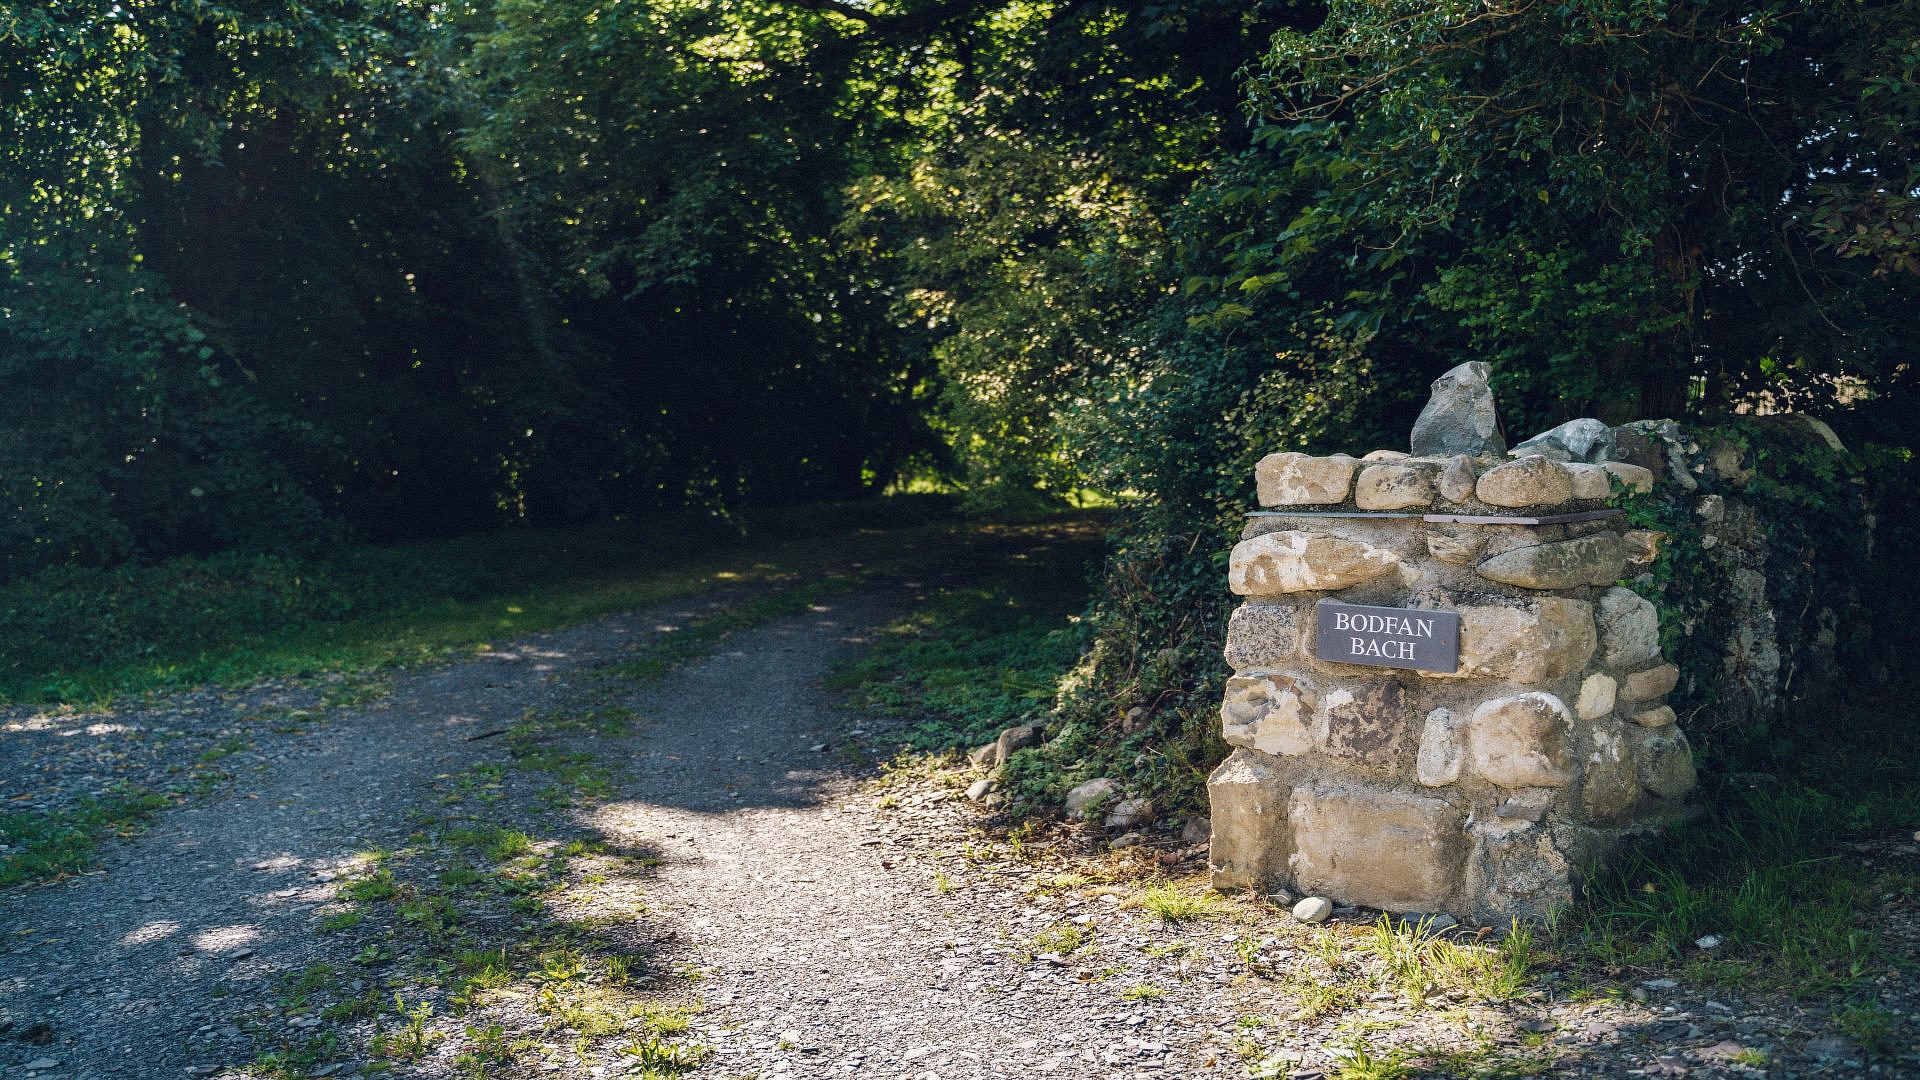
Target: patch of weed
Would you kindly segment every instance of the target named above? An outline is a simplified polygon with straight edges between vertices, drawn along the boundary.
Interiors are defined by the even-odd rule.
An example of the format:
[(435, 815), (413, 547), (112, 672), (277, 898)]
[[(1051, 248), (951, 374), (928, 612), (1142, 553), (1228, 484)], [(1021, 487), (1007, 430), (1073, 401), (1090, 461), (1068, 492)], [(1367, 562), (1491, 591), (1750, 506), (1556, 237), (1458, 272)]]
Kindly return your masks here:
[(1212, 891), (1171, 882), (1164, 882), (1149, 886), (1134, 895), (1130, 903), (1168, 924), (1224, 918), (1231, 910), (1228, 902)]
[(0, 888), (37, 881), (55, 880), (77, 873), (91, 865), (100, 842), (109, 837), (135, 835), (155, 813), (172, 803), (167, 795), (145, 789), (128, 788), (105, 798), (83, 799), (63, 809), (51, 811), (17, 811), (0, 813), (0, 842), (8, 849), (0, 855)]

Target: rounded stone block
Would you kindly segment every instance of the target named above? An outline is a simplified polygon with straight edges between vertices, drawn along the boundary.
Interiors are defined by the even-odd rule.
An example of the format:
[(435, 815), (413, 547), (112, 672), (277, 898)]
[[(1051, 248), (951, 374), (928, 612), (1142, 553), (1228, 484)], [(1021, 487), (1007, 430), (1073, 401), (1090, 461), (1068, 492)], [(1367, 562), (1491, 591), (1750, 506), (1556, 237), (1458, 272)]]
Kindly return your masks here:
[(1610, 585), (1623, 574), (1626, 563), (1625, 545), (1617, 533), (1604, 531), (1575, 539), (1537, 544), (1508, 551), (1485, 560), (1476, 568), (1481, 577), (1504, 584), (1533, 589), (1558, 590), (1587, 585)]
[(1303, 891), (1391, 911), (1442, 911), (1450, 905), (1462, 852), (1462, 825), (1458, 812), (1442, 799), (1387, 790), (1315, 786), (1294, 789), (1287, 814), (1294, 847), (1289, 863), (1296, 886)]
[(1317, 457), (1295, 452), (1270, 454), (1256, 463), (1255, 472), (1257, 501), (1263, 506), (1331, 505), (1346, 502), (1358, 461), (1347, 455)]
[(1573, 484), (1571, 475), (1562, 463), (1538, 456), (1527, 456), (1495, 467), (1480, 475), (1476, 484), (1476, 496), (1483, 502), (1493, 506), (1514, 508), (1537, 506), (1556, 506), (1566, 502), (1573, 497)]
[(1628, 674), (1622, 678), (1620, 696), (1629, 701), (1640, 702), (1654, 700), (1672, 691), (1678, 683), (1679, 669), (1671, 664), (1663, 664)]
[(1633, 722), (1644, 728), (1656, 728), (1674, 725), (1677, 721), (1676, 714), (1671, 707), (1663, 705), (1656, 708), (1636, 713), (1633, 717)]
[(1477, 557), (1486, 546), (1486, 537), (1484, 532), (1476, 530), (1436, 531), (1426, 534), (1425, 543), (1429, 554), (1438, 561), (1454, 565), (1465, 565)]
[(1231, 745), (1253, 749), (1279, 756), (1306, 754), (1315, 745), (1312, 724), (1315, 700), (1312, 690), (1299, 679), (1281, 674), (1235, 676), (1228, 681), (1222, 707), (1223, 739)]
[(1658, 558), (1661, 544), (1665, 541), (1666, 533), (1648, 530), (1628, 530), (1622, 537), (1626, 547), (1628, 563), (1635, 566), (1649, 566)]
[(1400, 756), (1402, 737), (1408, 726), (1406, 697), (1400, 686), (1392, 681), (1373, 681), (1354, 685), (1330, 688), (1319, 697), (1316, 713), (1316, 735), (1320, 747), (1327, 755), (1375, 768), (1391, 768)]
[(1698, 781), (1689, 743), (1678, 727), (1668, 726), (1650, 730), (1641, 742), (1638, 751), (1638, 778), (1645, 789), (1665, 799), (1678, 799), (1693, 789)]
[(1587, 757), (1581, 794), (1581, 805), (1586, 814), (1597, 820), (1611, 820), (1625, 813), (1638, 799), (1641, 791), (1636, 767), (1622, 727), (1618, 721), (1607, 721), (1593, 726), (1591, 749)]
[(1235, 545), (1229, 560), (1229, 585), (1234, 593), (1245, 596), (1276, 596), (1302, 592), (1335, 590), (1366, 582), (1398, 568), (1399, 560), (1392, 552), (1358, 541), (1294, 529), (1254, 536)]
[(1231, 754), (1209, 777), (1210, 827), (1209, 867), (1214, 888), (1226, 891), (1261, 889), (1285, 876), (1290, 847), (1287, 815), (1292, 787), (1279, 770), (1255, 753), (1242, 749)]
[(1229, 665), (1236, 670), (1282, 666), (1300, 656), (1306, 639), (1305, 624), (1311, 611), (1295, 604), (1245, 603), (1235, 609), (1229, 617), (1224, 655)]
[(1588, 501), (1607, 499), (1611, 492), (1611, 477), (1601, 465), (1575, 462), (1566, 466), (1572, 481), (1572, 496), (1575, 500)]
[(1605, 462), (1600, 465), (1612, 478), (1619, 480), (1627, 492), (1646, 493), (1652, 490), (1654, 482), (1654, 473), (1645, 467), (1624, 462)]
[(1463, 454), (1458, 454), (1447, 459), (1436, 480), (1437, 493), (1444, 499), (1453, 503), (1463, 503), (1473, 497), (1477, 478), (1471, 458)]
[(1387, 511), (1427, 507), (1433, 504), (1436, 494), (1435, 477), (1438, 470), (1430, 464), (1417, 462), (1386, 461), (1368, 466), (1360, 470), (1354, 489), (1355, 504), (1361, 509)]
[(1590, 720), (1605, 716), (1612, 712), (1616, 704), (1618, 689), (1617, 683), (1612, 677), (1602, 673), (1590, 674), (1583, 682), (1576, 701), (1575, 712), (1582, 719)]
[(1429, 712), (1424, 723), (1416, 761), (1416, 778), (1423, 786), (1436, 787), (1452, 784), (1460, 778), (1466, 761), (1466, 725), (1450, 710), (1442, 708)]
[(1659, 647), (1657, 610), (1651, 602), (1624, 587), (1615, 587), (1608, 590), (1599, 601), (1597, 616), (1601, 660), (1606, 666), (1618, 669), (1641, 664), (1657, 655)]
[(1543, 597), (1506, 605), (1480, 605), (1455, 608), (1461, 616), (1459, 668), (1453, 673), (1419, 671), (1425, 677), (1479, 677), (1534, 684), (1564, 677), (1585, 668), (1596, 647), (1596, 630), (1591, 603), (1566, 597)]
[(1470, 722), (1470, 760), (1473, 773), (1493, 783), (1508, 788), (1560, 786), (1570, 779), (1571, 761), (1567, 745), (1572, 718), (1562, 700), (1546, 692), (1529, 692), (1489, 700), (1476, 707)]
[(1546, 825), (1503, 819), (1475, 823), (1472, 829), (1466, 892), (1473, 917), (1488, 924), (1504, 925), (1511, 920), (1534, 922), (1550, 919), (1573, 902), (1574, 874), (1571, 862), (1555, 841), (1551, 830)]

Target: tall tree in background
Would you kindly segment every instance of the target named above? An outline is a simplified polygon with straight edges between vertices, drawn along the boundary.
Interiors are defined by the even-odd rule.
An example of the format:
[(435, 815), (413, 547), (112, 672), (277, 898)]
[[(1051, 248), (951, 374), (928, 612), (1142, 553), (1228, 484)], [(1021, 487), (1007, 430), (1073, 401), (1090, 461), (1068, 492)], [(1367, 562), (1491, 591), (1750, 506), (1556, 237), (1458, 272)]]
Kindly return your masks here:
[(943, 381), (938, 416), (976, 499), (993, 503), (1039, 487), (1059, 493), (1090, 482), (1080, 420), (1102, 408), (1104, 374), (1137, 347), (1133, 328), (1177, 279), (1168, 259), (1167, 219), (1220, 156), (1246, 144), (1238, 69), (1257, 56), (1276, 27), (1316, 23), (1319, 5), (1276, 2), (1105, 0), (1098, 2), (1016, 3), (955, 29), (933, 48), (940, 60), (933, 109), (911, 136), (912, 158), (862, 184), (849, 228), (891, 257), (903, 282), (903, 309), (927, 327)]

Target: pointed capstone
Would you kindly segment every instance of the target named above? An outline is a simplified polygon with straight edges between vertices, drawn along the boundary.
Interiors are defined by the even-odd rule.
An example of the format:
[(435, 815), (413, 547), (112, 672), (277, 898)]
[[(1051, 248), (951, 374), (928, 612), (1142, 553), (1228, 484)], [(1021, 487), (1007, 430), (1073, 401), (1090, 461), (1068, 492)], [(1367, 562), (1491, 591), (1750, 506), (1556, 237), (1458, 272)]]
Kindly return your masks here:
[(1500, 432), (1493, 395), (1489, 383), (1490, 367), (1482, 362), (1468, 362), (1450, 370), (1432, 383), (1430, 400), (1420, 414), (1412, 430), (1411, 451), (1414, 456), (1499, 455), (1506, 453), (1505, 441)]
[(1614, 444), (1612, 431), (1601, 421), (1589, 417), (1569, 421), (1521, 442), (1513, 450), (1514, 456), (1537, 455), (1564, 462), (1599, 463), (1610, 459)]

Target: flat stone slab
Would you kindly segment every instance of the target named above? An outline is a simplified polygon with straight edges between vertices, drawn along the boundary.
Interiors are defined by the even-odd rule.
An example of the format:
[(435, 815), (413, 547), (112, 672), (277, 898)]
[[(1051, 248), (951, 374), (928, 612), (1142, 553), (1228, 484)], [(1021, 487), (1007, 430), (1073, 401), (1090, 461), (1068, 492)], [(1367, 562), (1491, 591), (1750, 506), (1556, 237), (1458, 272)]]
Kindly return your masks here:
[(1449, 907), (1464, 849), (1461, 816), (1445, 800), (1387, 790), (1316, 786), (1294, 789), (1289, 803), (1288, 820), (1296, 845), (1289, 864), (1300, 890), (1389, 911), (1439, 911)]

